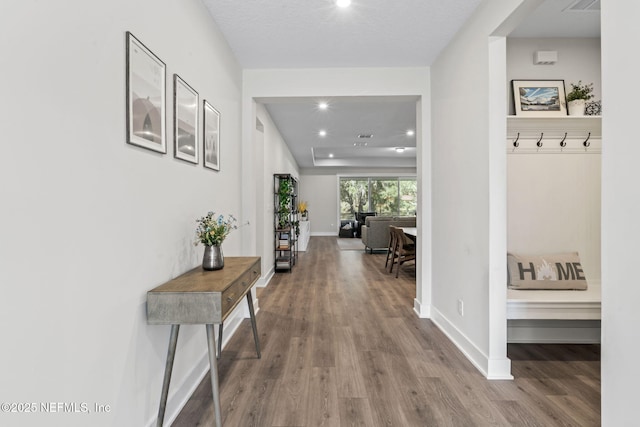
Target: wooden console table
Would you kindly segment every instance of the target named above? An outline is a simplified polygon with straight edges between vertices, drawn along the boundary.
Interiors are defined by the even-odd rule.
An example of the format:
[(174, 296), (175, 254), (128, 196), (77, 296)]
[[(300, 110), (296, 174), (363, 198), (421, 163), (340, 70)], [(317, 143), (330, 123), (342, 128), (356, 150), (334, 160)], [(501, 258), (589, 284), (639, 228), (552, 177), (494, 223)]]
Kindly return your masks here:
[(260, 257), (225, 257), (223, 270), (207, 271), (198, 267), (148, 292), (147, 297), (147, 316), (148, 324), (157, 325), (171, 324), (171, 331), (158, 417), (157, 426), (162, 426), (165, 413), (167, 399), (180, 324), (206, 324), (211, 380), (215, 413), (216, 427), (222, 427), (219, 393), (214, 324), (219, 324), (218, 354), (221, 350), (223, 323), (226, 318), (246, 294), (250, 314), (257, 356), (261, 357), (254, 309), (250, 290), (261, 275), (261, 266)]

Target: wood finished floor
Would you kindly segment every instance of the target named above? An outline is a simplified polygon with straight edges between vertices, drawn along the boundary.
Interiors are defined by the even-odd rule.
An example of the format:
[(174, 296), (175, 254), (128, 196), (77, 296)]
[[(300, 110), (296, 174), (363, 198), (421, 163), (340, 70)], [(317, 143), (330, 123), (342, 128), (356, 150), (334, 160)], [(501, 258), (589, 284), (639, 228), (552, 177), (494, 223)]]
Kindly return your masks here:
[[(222, 415), (224, 427), (408, 426), (600, 426), (600, 346), (593, 345), (508, 345), (515, 381), (487, 381), (430, 320), (417, 318), (412, 309), (415, 292), (415, 268), (408, 264), (403, 266), (398, 280), (384, 271), (385, 255), (338, 249), (334, 237), (312, 237), (307, 253), (302, 253), (293, 273), (277, 273), (267, 287), (257, 291), (260, 308), (257, 318), (263, 357), (256, 359), (249, 319), (245, 320), (227, 345), (219, 362)], [(177, 426), (214, 426), (214, 417), (209, 376), (206, 376), (173, 424)]]

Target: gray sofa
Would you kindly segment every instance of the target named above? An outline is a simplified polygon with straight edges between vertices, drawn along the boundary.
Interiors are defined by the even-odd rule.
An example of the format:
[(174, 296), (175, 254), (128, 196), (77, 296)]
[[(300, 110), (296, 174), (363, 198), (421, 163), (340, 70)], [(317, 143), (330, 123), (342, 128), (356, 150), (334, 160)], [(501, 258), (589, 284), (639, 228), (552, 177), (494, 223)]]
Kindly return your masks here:
[(370, 249), (371, 254), (374, 249), (387, 249), (389, 242), (389, 225), (393, 225), (399, 227), (416, 227), (416, 217), (406, 217), (372, 216), (373, 217), (366, 217), (365, 224), (362, 228), (362, 232), (361, 239), (365, 246), (365, 250)]

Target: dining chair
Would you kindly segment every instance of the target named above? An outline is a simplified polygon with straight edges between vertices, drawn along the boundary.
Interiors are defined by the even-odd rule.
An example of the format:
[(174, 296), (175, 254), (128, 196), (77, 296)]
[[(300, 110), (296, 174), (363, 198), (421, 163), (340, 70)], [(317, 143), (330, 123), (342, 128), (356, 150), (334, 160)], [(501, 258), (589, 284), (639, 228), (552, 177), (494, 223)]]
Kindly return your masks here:
[[(395, 239), (396, 237), (391, 224), (389, 227), (389, 241), (386, 259), (385, 266), (385, 270), (387, 270), (389, 265), (389, 261), (391, 260), (391, 268), (393, 265), (393, 263), (395, 259), (395, 246), (396, 244)], [(391, 270), (388, 271), (391, 272)]]
[(402, 229), (391, 225), (390, 228), (394, 234), (395, 245), (393, 253), (393, 257), (390, 272), (393, 270), (393, 265), (397, 263), (398, 265), (396, 272), (396, 278), (398, 277), (400, 268), (402, 264), (408, 261), (415, 260), (415, 245), (407, 238)]

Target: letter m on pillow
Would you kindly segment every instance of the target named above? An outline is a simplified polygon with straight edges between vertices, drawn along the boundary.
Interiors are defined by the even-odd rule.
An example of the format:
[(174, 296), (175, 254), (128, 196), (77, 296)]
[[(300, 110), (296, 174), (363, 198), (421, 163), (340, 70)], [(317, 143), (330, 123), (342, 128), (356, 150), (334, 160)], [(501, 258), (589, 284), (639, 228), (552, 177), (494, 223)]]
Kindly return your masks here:
[(557, 262), (556, 265), (558, 276), (558, 280), (585, 280), (584, 272), (583, 271), (580, 262), (566, 262), (566, 271), (562, 264), (562, 263)]

